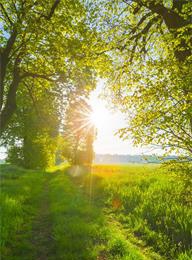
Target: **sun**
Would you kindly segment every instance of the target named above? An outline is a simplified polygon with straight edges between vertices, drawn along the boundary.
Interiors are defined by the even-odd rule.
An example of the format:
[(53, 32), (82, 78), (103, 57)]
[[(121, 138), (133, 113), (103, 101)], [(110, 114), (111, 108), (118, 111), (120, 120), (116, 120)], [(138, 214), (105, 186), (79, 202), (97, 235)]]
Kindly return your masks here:
[(90, 115), (90, 120), (91, 122), (96, 128), (101, 129), (107, 122), (108, 116), (108, 112), (104, 107), (94, 106), (92, 111)]

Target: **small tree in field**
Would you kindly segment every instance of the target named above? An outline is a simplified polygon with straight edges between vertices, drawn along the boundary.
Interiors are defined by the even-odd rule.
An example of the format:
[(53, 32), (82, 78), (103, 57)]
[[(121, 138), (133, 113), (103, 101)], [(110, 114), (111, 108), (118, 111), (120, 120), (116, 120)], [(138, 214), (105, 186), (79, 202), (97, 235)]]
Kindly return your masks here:
[(63, 155), (71, 164), (76, 165), (80, 165), (82, 164), (87, 165), (91, 164), (94, 156), (93, 149), (93, 144), (95, 137), (95, 129), (91, 122), (90, 117), (91, 112), (92, 112), (91, 108), (88, 104), (84, 98), (79, 98), (72, 101), (68, 108), (64, 125), (64, 132), (63, 137), (64, 135), (65, 144), (67, 143), (63, 151)]

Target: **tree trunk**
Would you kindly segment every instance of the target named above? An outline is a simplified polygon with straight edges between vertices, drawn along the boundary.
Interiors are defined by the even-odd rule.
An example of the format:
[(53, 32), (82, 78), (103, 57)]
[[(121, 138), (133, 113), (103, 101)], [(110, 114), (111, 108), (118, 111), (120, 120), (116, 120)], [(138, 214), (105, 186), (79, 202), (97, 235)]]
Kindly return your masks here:
[(3, 109), (0, 114), (0, 135), (2, 134), (6, 127), (9, 121), (16, 109), (16, 93), (19, 85), (20, 79), (18, 72), (15, 72), (15, 74), (12, 83), (11, 83), (7, 97), (7, 101)]

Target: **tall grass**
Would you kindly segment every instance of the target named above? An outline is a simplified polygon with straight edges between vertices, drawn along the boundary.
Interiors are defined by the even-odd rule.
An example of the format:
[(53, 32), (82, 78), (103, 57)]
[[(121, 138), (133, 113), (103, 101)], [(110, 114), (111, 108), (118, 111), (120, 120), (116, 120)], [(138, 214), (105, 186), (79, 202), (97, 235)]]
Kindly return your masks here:
[[(191, 259), (192, 256), (190, 248), (191, 248), (192, 213), (189, 194), (184, 195), (189, 197), (184, 199), (183, 195), (184, 183), (179, 179), (177, 175), (170, 174), (165, 170), (159, 169), (158, 166), (135, 165), (123, 166), (95, 166), (93, 169), (93, 175), (95, 179), (96, 186), (100, 186), (100, 197), (105, 198), (105, 203), (111, 214), (123, 224), (126, 229), (134, 233), (136, 237), (141, 238), (148, 245), (152, 246), (155, 250), (168, 259)], [(101, 183), (103, 188), (103, 193), (101, 196)], [(97, 195), (97, 189), (95, 186), (95, 192)], [(98, 185), (98, 176), (100, 181)]]
[(1, 260), (20, 260), (37, 259), (45, 249), (47, 259), (84, 260), (158, 260), (162, 259), (179, 260), (187, 260), (192, 259), (192, 255), (190, 250), (191, 244), (192, 211), (190, 194), (186, 192), (186, 180), (183, 181), (181, 175), (169, 173), (165, 170), (160, 169), (158, 165), (131, 165), (123, 166), (97, 165), (92, 168), (91, 174), (86, 173), (81, 169), (81, 174), (75, 174), (69, 175), (70, 171), (65, 168), (52, 169), (48, 172), (30, 171), (8, 165), (1, 165), (0, 171), (1, 175), (1, 233), (0, 237), (1, 245)]
[[(118, 259), (137, 260), (152, 259), (150, 258), (146, 258), (140, 251), (140, 250), (127, 241), (119, 226), (113, 221), (109, 222), (102, 210), (102, 209), (90, 201), (90, 197), (85, 197), (83, 189), (79, 188), (72, 183), (70, 178), (66, 175), (66, 171), (60, 171), (52, 180), (50, 184), (51, 210), (53, 225), (53, 235), (56, 242), (55, 259), (61, 259), (74, 260), (79, 259), (84, 260), (109, 259), (113, 260)], [(77, 178), (75, 181), (77, 185)]]

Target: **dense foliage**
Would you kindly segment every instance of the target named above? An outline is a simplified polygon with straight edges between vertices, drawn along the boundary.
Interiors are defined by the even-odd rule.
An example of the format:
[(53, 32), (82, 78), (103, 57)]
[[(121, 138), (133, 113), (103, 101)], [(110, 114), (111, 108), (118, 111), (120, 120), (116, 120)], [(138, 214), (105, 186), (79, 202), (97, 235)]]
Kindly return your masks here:
[[(102, 64), (109, 60), (105, 54), (98, 57), (94, 55), (96, 51), (102, 47), (102, 41), (97, 34), (95, 30), (90, 30), (87, 19), (87, 10), (83, 3), (71, 0), (71, 1), (60, 0), (50, 1), (26, 1), (20, 0), (16, 2), (12, 1), (5, 1), (1, 2), (1, 61), (0, 110), (0, 120), (2, 144), (7, 144), (9, 150), (9, 161), (18, 164), (31, 168), (39, 167), (43, 168), (54, 162), (56, 138), (59, 134), (60, 125), (63, 117), (65, 117), (65, 111), (68, 101), (68, 94), (76, 89), (83, 97), (89, 91), (95, 87), (96, 71), (102, 75), (109, 69)], [(98, 42), (97, 46), (94, 42)]]
[(111, 90), (109, 97), (113, 100), (115, 105), (118, 105), (127, 116), (129, 124), (126, 128), (120, 131), (120, 137), (127, 138), (131, 134), (134, 140), (135, 144), (149, 144), (162, 145), (165, 149), (181, 151), (190, 154), (192, 151), (192, 107), (191, 42), (191, 18), (192, 4), (190, 0), (182, 1), (172, 0), (168, 1), (156, 0), (132, 0), (120, 1), (97, 1), (98, 5), (89, 7), (93, 13), (92, 23), (101, 33), (106, 42), (104, 50), (113, 58), (114, 69), (108, 82)]
[(3, 144), (8, 148), (8, 156), (7, 160), (8, 162), (29, 168), (45, 168), (55, 163), (55, 153), (57, 146), (57, 139), (60, 120), (58, 111), (59, 109), (58, 100), (54, 94), (55, 87), (50, 85), (44, 85), (47, 91), (42, 92), (40, 89), (41, 85), (35, 84), (36, 89), (29, 85), (28, 84), (26, 90), (20, 91), (17, 101), (18, 107), (7, 128), (2, 135)]
[(17, 96), (18, 90), (22, 87), (21, 83), (31, 79), (43, 79), (43, 82), (61, 80), (63, 83), (74, 77), (75, 73), (79, 74), (78, 70), (81, 72), (88, 67), (98, 67), (98, 63), (97, 59), (93, 60), (91, 65), (89, 58), (94, 49), (93, 41), (98, 37), (93, 31), (91, 32), (86, 24), (86, 10), (83, 4), (79, 1), (67, 1), (63, 0), (47, 1), (26, 1), (20, 0), (16, 2), (12, 1), (1, 1), (1, 65), (1, 90), (0, 94), (1, 122), (1, 132), (5, 129), (16, 108), (17, 102)]

